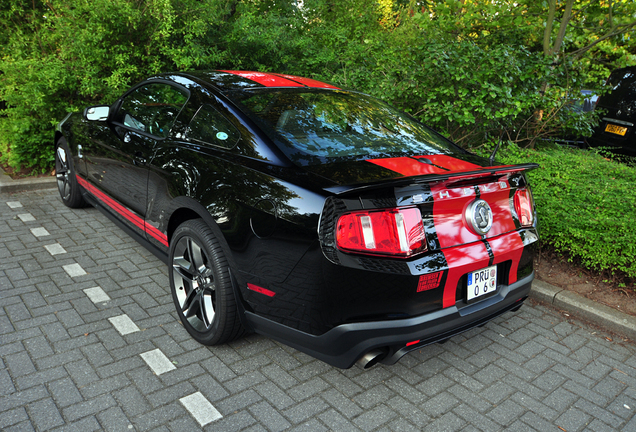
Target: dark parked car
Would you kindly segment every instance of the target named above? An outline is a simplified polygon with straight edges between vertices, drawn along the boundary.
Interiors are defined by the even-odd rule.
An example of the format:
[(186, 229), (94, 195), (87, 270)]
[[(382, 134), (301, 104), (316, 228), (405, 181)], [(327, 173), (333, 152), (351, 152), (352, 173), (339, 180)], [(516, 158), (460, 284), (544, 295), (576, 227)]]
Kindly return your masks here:
[(338, 367), (348, 368), (358, 361), (366, 368), (379, 361), (391, 365), (406, 353), (480, 325), (505, 312), (519, 309), (529, 292), (534, 275), (533, 256), (538, 237), (534, 203), (524, 172), (538, 165), (492, 166), (488, 159), (472, 155), (405, 114), (369, 96), (303, 77), (253, 72), (215, 71), (156, 75), (136, 85), (110, 106), (96, 106), (68, 116), (59, 125), (55, 136), (57, 180), (63, 202), (73, 208), (89, 203), (98, 207), (168, 263), (171, 290), (180, 320), (196, 341), (210, 345), (231, 341), (247, 330), (263, 334)]
[(596, 108), (605, 110), (605, 114), (592, 136), (587, 139), (587, 144), (592, 147), (604, 147), (609, 149), (613, 152), (630, 156), (636, 156), (636, 131), (634, 127), (636, 120), (636, 66), (616, 70), (609, 75), (608, 84), (612, 88), (610, 92), (599, 97)]

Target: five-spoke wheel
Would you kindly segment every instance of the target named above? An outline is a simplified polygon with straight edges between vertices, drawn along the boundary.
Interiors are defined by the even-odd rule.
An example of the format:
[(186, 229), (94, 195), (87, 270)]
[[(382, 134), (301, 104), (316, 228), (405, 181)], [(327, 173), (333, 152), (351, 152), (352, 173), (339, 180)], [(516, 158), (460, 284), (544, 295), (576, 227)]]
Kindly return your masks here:
[(55, 153), (55, 166), (58, 189), (62, 200), (65, 205), (71, 208), (76, 208), (85, 207), (87, 204), (81, 195), (81, 191), (76, 179), (73, 165), (72, 156), (70, 152), (65, 138), (60, 138), (56, 144)]
[(170, 247), (170, 281), (173, 298), (178, 313), (187, 331), (199, 342), (208, 345), (223, 343), (233, 339), (242, 334), (243, 330), (239, 320), (226, 259), (223, 251), (208, 225), (198, 218), (186, 222), (179, 226), (173, 235)]

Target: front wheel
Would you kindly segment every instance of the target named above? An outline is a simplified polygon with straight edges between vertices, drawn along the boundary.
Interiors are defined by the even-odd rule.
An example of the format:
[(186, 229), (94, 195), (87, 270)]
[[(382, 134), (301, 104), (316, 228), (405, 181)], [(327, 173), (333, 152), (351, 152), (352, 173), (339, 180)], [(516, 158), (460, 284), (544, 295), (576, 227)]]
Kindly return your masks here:
[(214, 345), (228, 342), (242, 335), (244, 331), (239, 319), (237, 307), (232, 288), (227, 260), (219, 243), (209, 226), (199, 218), (185, 222), (176, 229), (170, 245), (169, 256), (169, 275), (172, 294), (179, 318), (190, 335), (201, 344)]
[(88, 205), (82, 196), (80, 188), (76, 178), (71, 154), (65, 138), (61, 138), (56, 142), (55, 153), (55, 162), (56, 178), (59, 192), (62, 200), (65, 205), (71, 208), (80, 208)]

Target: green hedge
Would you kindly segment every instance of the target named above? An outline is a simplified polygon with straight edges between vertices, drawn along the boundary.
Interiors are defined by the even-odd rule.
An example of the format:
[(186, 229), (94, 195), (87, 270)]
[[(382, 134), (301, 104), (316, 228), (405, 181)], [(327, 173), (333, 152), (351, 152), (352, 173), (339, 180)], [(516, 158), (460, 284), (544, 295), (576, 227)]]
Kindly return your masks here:
[(593, 152), (556, 146), (537, 150), (521, 149), (511, 144), (498, 152), (497, 160), (504, 163), (537, 162), (542, 168), (531, 172), (529, 176), (538, 213), (540, 234), (543, 242), (569, 257), (578, 259), (586, 267), (597, 271), (624, 272), (628, 277), (636, 278), (636, 168), (609, 160)]

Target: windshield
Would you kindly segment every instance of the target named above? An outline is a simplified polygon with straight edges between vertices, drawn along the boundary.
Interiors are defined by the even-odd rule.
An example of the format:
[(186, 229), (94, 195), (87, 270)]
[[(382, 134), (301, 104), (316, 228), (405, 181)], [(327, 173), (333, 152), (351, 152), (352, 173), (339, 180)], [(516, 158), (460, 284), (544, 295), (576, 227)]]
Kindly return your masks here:
[(274, 140), (294, 162), (306, 165), (345, 160), (397, 156), (465, 153), (462, 149), (410, 117), (374, 98), (361, 94), (341, 91), (277, 89), (266, 91), (240, 93), (239, 99), (246, 111)]

